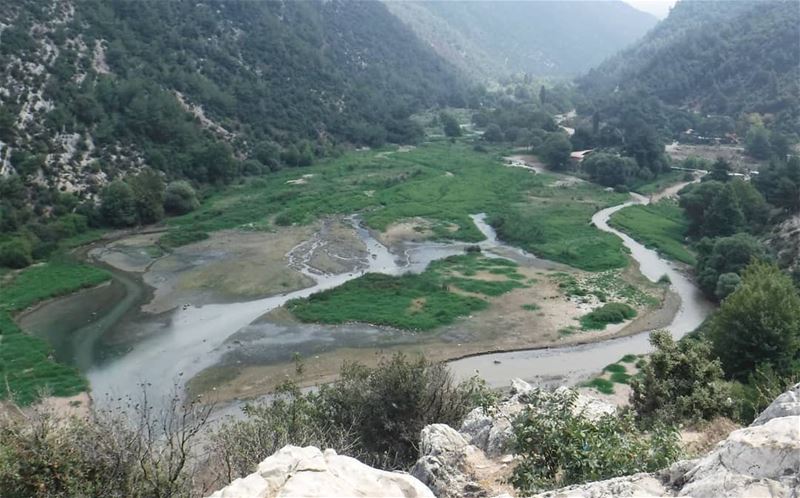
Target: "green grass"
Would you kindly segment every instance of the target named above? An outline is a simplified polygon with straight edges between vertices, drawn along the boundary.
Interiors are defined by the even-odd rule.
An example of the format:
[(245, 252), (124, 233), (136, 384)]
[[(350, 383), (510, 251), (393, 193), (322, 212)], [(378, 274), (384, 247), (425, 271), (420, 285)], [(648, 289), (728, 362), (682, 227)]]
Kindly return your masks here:
[(631, 354), (626, 354), (620, 361), (620, 362), (627, 363), (634, 363), (637, 361), (638, 357), (637, 355)]
[(685, 171), (671, 170), (669, 172), (661, 174), (659, 177), (651, 181), (634, 184), (629, 190), (645, 195), (649, 195), (660, 191), (670, 186), (682, 181), (686, 173)]
[(594, 388), (598, 391), (604, 394), (609, 394), (609, 395), (614, 393), (614, 384), (609, 380), (601, 378), (595, 378), (580, 385), (585, 387), (589, 387)]
[(541, 309), (540, 305), (533, 303), (535, 304), (526, 304), (522, 305), (522, 309), (529, 311), (537, 311)]
[(637, 313), (635, 309), (628, 305), (623, 303), (607, 303), (580, 318), (581, 326), (583, 330), (603, 330), (609, 324), (621, 323), (628, 319), (635, 317)]
[[(502, 151), (494, 150), (491, 154), (475, 152), (469, 144), (442, 140), (426, 144), (408, 152), (384, 154), (394, 149), (354, 152), (323, 161), (313, 167), (288, 169), (229, 188), (208, 198), (198, 211), (167, 221), (173, 230), (197, 233), (233, 228), (252, 230), (270, 229), (274, 225), (307, 224), (325, 215), (361, 213), (368, 227), (382, 230), (392, 223), (409, 217), (423, 217), (433, 222), (433, 230), (437, 238), (476, 242), (483, 238), (470, 219), (469, 214), (486, 212), (493, 223), (506, 225), (498, 228), (503, 240), (547, 258), (589, 270), (598, 270), (623, 267), (628, 263), (621, 241), (615, 236), (600, 231), (590, 225), (591, 216), (598, 209), (623, 201), (628, 196), (604, 191), (601, 187), (587, 183), (569, 187), (549, 187), (557, 178), (550, 175), (534, 175), (521, 169), (504, 167), (500, 158)], [(165, 236), (165, 241), (184, 242), (192, 239), (181, 236)], [(303, 184), (286, 183), (305, 176)]]
[(0, 400), (12, 397), (20, 404), (28, 404), (36, 400), (43, 391), (58, 396), (71, 396), (88, 389), (87, 381), (76, 369), (57, 363), (51, 359), (51, 346), (44, 340), (27, 334), (18, 327), (12, 318), (14, 312), (22, 310), (43, 300), (73, 292), (82, 288), (91, 287), (110, 279), (110, 275), (105, 271), (86, 265), (55, 260), (30, 267), (16, 274), (0, 288)]
[(639, 205), (628, 207), (617, 212), (611, 217), (610, 225), (626, 233), (639, 242), (651, 248), (655, 248), (659, 253), (669, 258), (691, 265), (696, 264), (696, 257), (684, 244), (688, 223), (681, 208), (673, 200), (663, 200), (657, 203), (645, 206)]
[(467, 296), (454, 291), (455, 289), (484, 296), (498, 296), (522, 285), (515, 278), (499, 281), (486, 281), (469, 278), (461, 275), (500, 268), (513, 270), (516, 266), (513, 262), (473, 255), (454, 256), (434, 262), (422, 273), (405, 275), (397, 277), (380, 274), (367, 274), (333, 289), (312, 295), (308, 298), (292, 300), (286, 306), (300, 321), (336, 324), (351, 322), (360, 322), (411, 330), (428, 330), (452, 323), (458, 318), (486, 308), (489, 302), (479, 296)]

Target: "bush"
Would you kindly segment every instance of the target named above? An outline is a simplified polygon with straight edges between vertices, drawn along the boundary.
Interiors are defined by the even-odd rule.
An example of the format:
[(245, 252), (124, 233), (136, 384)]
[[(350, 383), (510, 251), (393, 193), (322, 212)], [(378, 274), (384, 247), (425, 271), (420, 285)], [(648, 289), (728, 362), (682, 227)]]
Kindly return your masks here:
[(607, 303), (600, 307), (585, 315), (580, 319), (583, 330), (601, 330), (605, 328), (607, 324), (616, 323), (621, 323), (636, 316), (637, 314), (636, 310), (630, 306), (624, 303)]
[(655, 350), (642, 366), (640, 377), (632, 380), (631, 384), (632, 388), (631, 403), (640, 418), (649, 422), (656, 421), (667, 421), (671, 422), (709, 420), (719, 415), (732, 416), (733, 406), (729, 401), (730, 391), (723, 382), (723, 372), (719, 360), (712, 357), (710, 346), (706, 341), (688, 338), (676, 343), (668, 331), (651, 332), (650, 341)]
[(638, 429), (631, 414), (606, 415), (594, 421), (575, 413), (576, 391), (545, 393), (538, 391), (530, 395), (530, 404), (513, 425), (517, 455), (522, 459), (513, 472), (511, 482), (521, 493), (533, 493), (538, 491), (641, 472), (650, 472), (666, 467), (679, 457), (679, 440), (677, 432), (671, 427), (657, 426), (648, 434)]
[(126, 227), (135, 225), (137, 221), (136, 201), (134, 197), (133, 189), (128, 184), (121, 181), (114, 181), (107, 186), (101, 193), (101, 205), (100, 210), (104, 220), (108, 224), (115, 227)]
[(29, 240), (19, 237), (0, 244), (0, 266), (12, 268), (23, 268), (30, 265), (33, 261), (32, 252), (32, 247)]
[(382, 360), (375, 369), (358, 364), (347, 364), (342, 369), (340, 378), (332, 384), (321, 387), (317, 393), (303, 394), (293, 387), (284, 388), (276, 403), (247, 408), (247, 421), (227, 425), (218, 433), (217, 440), (222, 442), (221, 457), (232, 470), (232, 477), (252, 472), (253, 466), (285, 444), (308, 444), (336, 449), (344, 454), (356, 457), (368, 464), (386, 469), (407, 468), (418, 458), (417, 446), (420, 432), (428, 424), (443, 423), (458, 427), (467, 413), (490, 397), (483, 385), (475, 381), (456, 383), (444, 364), (427, 362), (423, 357), (412, 361), (399, 354), (387, 360)]
[(200, 204), (195, 191), (187, 181), (176, 181), (170, 183), (166, 188), (164, 200), (164, 208), (169, 214), (180, 215), (190, 212), (198, 208)]

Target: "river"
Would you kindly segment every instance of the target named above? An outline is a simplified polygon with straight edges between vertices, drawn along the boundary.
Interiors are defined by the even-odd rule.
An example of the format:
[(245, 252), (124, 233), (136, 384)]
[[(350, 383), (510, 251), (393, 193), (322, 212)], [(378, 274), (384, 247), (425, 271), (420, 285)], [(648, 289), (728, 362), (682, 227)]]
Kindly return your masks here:
[[(429, 242), (407, 243), (399, 253), (393, 253), (364, 228), (356, 215), (349, 219), (370, 256), (358, 262), (358, 271), (328, 275), (309, 265), (315, 250), (326, 243), (316, 235), (287, 253), (289, 266), (311, 278), (316, 284), (297, 291), (251, 301), (199, 306), (186, 305), (159, 316), (136, 312), (146, 294), (140, 282), (135, 282), (123, 272), (115, 272), (112, 284), (53, 301), (22, 319), (24, 328), (52, 340), (60, 360), (74, 364), (86, 372), (95, 402), (99, 404), (139, 395), (144, 384), (156, 398), (180, 391), (190, 378), (218, 362), (231, 346), (228, 339), (266, 313), (293, 299), (336, 287), (369, 271), (395, 275), (422, 271), (432, 261), (463, 252), (467, 244)], [(556, 379), (560, 382), (576, 382), (594, 373), (628, 353), (640, 354), (649, 351), (648, 333), (579, 346), (480, 355), (450, 362), (450, 368), (459, 379), (478, 374), (491, 386), (505, 386), (511, 378), (518, 377), (535, 382)], [(634, 194), (629, 202), (596, 212), (592, 220), (598, 228), (621, 237), (647, 278), (654, 281), (667, 274), (682, 304), (669, 328), (675, 337), (681, 337), (701, 324), (712, 308), (691, 281), (677, 268), (637, 242), (608, 226), (608, 219), (615, 212), (629, 205), (649, 201)], [(545, 260), (499, 241), (483, 213), (472, 215), (473, 222), (487, 238), (480, 245), (485, 254), (509, 258), (540, 269), (561, 269), (563, 265)], [(119, 329), (121, 321), (128, 330), (148, 331), (122, 348), (103, 346), (105, 335)], [(375, 341), (359, 329), (346, 339), (354, 341)]]

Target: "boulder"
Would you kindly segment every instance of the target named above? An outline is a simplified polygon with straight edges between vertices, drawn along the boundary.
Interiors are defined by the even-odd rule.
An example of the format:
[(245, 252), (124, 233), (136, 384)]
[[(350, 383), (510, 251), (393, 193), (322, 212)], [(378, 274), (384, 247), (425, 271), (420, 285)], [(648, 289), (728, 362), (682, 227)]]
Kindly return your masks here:
[(479, 449), (469, 444), (461, 434), (446, 424), (433, 424), (425, 427), (421, 432), (420, 457), (412, 469), (410, 474), (429, 487), (438, 498), (449, 498), (486, 496), (486, 491), (475, 482), (475, 463), (484, 459), (483, 454)]
[(368, 466), (355, 459), (337, 454), (334, 450), (327, 449), (324, 453), (315, 447), (306, 447), (286, 446), (259, 464), (257, 472), (243, 478), (235, 480), (228, 486), (212, 494), (210, 498), (296, 498), (351, 497), (402, 498), (434, 498), (433, 493), (415, 478), (405, 473), (381, 471)]
[(782, 394), (773, 401), (759, 416), (751, 425), (761, 425), (774, 418), (790, 416), (800, 416), (800, 382), (793, 387), (793, 388)]

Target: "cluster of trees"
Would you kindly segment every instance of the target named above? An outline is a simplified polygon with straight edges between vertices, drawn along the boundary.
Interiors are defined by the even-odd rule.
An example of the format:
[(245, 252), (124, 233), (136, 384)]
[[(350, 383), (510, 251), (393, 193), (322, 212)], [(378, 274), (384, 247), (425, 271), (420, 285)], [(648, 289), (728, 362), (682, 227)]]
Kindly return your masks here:
[(163, 219), (165, 213), (174, 214), (185, 214), (199, 207), (199, 201), (196, 192), (188, 182), (179, 180), (166, 185), (161, 174), (151, 169), (145, 169), (140, 172), (125, 179), (112, 182), (101, 192), (99, 210), (100, 220), (103, 224), (114, 227), (128, 227), (136, 225), (155, 223)]
[(769, 253), (758, 238), (768, 226), (800, 210), (800, 158), (790, 156), (788, 160), (773, 159), (770, 166), (748, 181), (730, 174), (730, 165), (720, 158), (711, 166), (710, 172), (702, 182), (688, 186), (680, 192), (679, 202), (689, 222), (687, 235), (694, 241), (698, 259), (696, 271), (699, 286), (711, 298), (721, 300), (731, 293), (739, 283), (742, 270), (754, 259), (768, 259)]
[(777, 396), (800, 378), (800, 295), (789, 277), (774, 264), (756, 261), (747, 266), (736, 289), (723, 301), (719, 310), (700, 330), (676, 343), (667, 332), (655, 332), (650, 336), (655, 351), (644, 363), (641, 378), (633, 380), (632, 404), (640, 419), (648, 424), (667, 421), (675, 423), (709, 420), (718, 416), (730, 417), (747, 424)]

